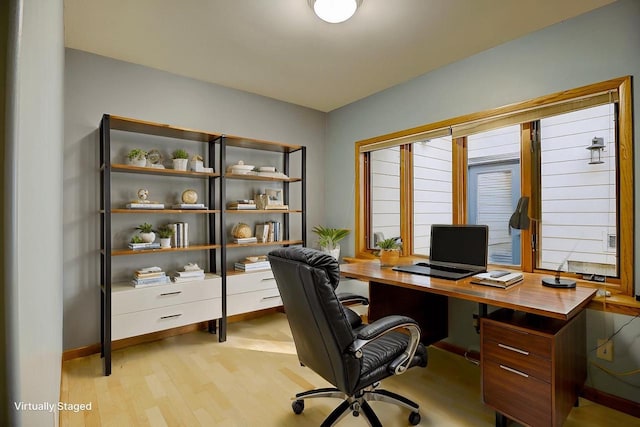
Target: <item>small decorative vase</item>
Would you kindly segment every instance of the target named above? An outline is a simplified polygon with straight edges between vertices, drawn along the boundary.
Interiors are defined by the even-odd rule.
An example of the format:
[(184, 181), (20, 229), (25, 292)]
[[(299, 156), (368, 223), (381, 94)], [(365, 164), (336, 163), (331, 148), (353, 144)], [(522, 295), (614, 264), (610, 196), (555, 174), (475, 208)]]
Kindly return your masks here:
[(141, 239), (142, 237), (143, 242), (148, 243), (153, 243), (155, 240), (155, 236), (156, 238), (155, 232), (150, 232), (148, 233), (140, 233)]
[(187, 169), (188, 159), (173, 159), (173, 169), (177, 170), (181, 170), (186, 171)]
[(399, 260), (399, 250), (395, 249), (389, 250), (380, 250), (380, 263), (382, 267), (388, 267), (397, 265)]
[(171, 248), (171, 239), (170, 237), (168, 238), (161, 238), (160, 240), (160, 244), (161, 248)]

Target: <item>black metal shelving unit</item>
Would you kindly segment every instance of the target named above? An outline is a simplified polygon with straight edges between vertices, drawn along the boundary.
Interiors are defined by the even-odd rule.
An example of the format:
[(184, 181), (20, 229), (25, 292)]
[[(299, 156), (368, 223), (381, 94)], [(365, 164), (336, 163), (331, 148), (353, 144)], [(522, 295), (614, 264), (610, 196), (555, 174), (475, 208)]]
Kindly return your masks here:
[[(301, 205), (299, 209), (276, 212), (283, 216), (283, 240), (259, 245), (270, 246), (306, 245), (306, 147), (210, 133), (122, 117), (104, 114), (100, 123), (99, 167), (100, 175), (100, 290), (101, 312), (101, 352), (105, 375), (111, 375), (112, 331), (111, 327), (112, 313), (112, 256), (134, 256), (137, 252), (112, 248), (112, 215), (116, 213), (137, 214), (169, 213), (186, 214), (204, 214), (208, 216), (208, 243), (194, 248), (173, 248), (169, 250), (208, 250), (208, 272), (215, 272), (221, 276), (221, 318), (209, 320), (209, 331), (217, 334), (220, 342), (227, 340), (227, 250), (241, 246), (228, 242), (225, 230), (226, 212), (226, 190), (227, 180), (240, 179), (282, 183), (285, 203), (289, 201), (291, 183), (299, 183)], [(111, 181), (113, 173), (136, 173), (162, 175), (169, 177), (178, 175), (207, 180), (208, 211), (183, 211), (167, 209), (156, 211), (113, 209), (111, 198)], [(148, 135), (186, 140), (207, 144), (207, 161), (209, 167), (213, 167), (215, 173), (191, 172), (181, 172), (170, 169), (155, 169), (111, 163), (111, 130), (139, 133)], [(227, 147), (236, 147), (282, 153), (283, 172), (288, 178), (278, 178), (250, 175), (237, 175), (227, 174), (225, 168)], [(290, 240), (290, 221), (288, 217), (293, 214), (301, 215), (301, 239)], [(299, 153), (300, 177), (289, 178), (292, 153)], [(158, 250), (159, 254), (168, 250)]]

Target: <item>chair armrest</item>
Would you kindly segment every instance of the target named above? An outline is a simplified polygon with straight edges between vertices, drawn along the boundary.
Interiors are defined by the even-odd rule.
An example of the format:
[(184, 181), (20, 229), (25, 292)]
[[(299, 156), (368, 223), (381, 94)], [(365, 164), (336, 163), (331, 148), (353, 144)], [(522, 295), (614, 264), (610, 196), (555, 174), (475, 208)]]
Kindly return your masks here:
[(420, 341), (420, 328), (416, 321), (406, 316), (394, 315), (381, 318), (359, 330), (356, 339), (350, 347), (350, 351), (358, 358), (362, 358), (362, 348), (369, 343), (390, 332), (400, 329), (406, 329), (410, 335), (410, 340), (406, 350), (389, 365), (396, 375), (404, 373), (408, 368), (412, 360)]
[(354, 293), (346, 292), (340, 292), (336, 294), (339, 301), (344, 304), (347, 303), (357, 303), (367, 306), (369, 302), (368, 298)]

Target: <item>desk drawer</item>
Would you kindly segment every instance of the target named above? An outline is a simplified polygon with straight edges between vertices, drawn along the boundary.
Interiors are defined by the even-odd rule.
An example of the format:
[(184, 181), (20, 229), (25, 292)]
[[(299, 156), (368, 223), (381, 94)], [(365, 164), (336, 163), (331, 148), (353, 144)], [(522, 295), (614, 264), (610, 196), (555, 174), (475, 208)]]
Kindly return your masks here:
[(112, 339), (115, 340), (168, 329), (214, 319), (222, 317), (221, 298), (209, 299), (164, 307), (116, 315), (112, 315)]
[(484, 402), (488, 405), (518, 421), (533, 426), (552, 426), (551, 385), (516, 369), (483, 357), (482, 366), (482, 381)]
[(549, 336), (540, 335), (520, 329), (513, 328), (504, 323), (491, 320), (486, 318), (482, 320), (482, 335), (483, 345), (489, 341), (501, 344), (508, 347), (516, 352), (521, 352), (537, 356), (546, 359), (551, 359), (552, 347), (552, 340)]
[(551, 382), (551, 359), (546, 359), (503, 343), (494, 341), (483, 341), (481, 353), (483, 362), (486, 360), (491, 360), (497, 363), (510, 367), (546, 382)]

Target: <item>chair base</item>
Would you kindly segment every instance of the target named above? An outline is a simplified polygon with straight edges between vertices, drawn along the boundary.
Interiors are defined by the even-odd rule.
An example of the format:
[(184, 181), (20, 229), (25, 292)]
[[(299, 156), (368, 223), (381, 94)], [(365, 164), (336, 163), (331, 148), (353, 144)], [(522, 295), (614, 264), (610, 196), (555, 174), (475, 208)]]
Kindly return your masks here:
[(349, 396), (336, 388), (323, 388), (306, 391), (296, 394), (292, 406), (293, 410), (296, 414), (300, 414), (304, 409), (304, 399), (323, 397), (336, 398), (343, 399), (343, 402), (336, 408), (331, 413), (322, 423), (320, 427), (328, 427), (332, 426), (342, 419), (350, 409), (355, 417), (361, 414), (366, 418), (371, 427), (382, 427), (381, 423), (369, 404), (368, 401), (377, 401), (395, 404), (410, 410), (409, 421), (410, 425), (416, 425), (420, 423), (419, 405), (412, 401), (402, 396), (384, 389), (375, 390), (379, 383), (377, 383), (366, 389), (360, 391), (353, 396)]

